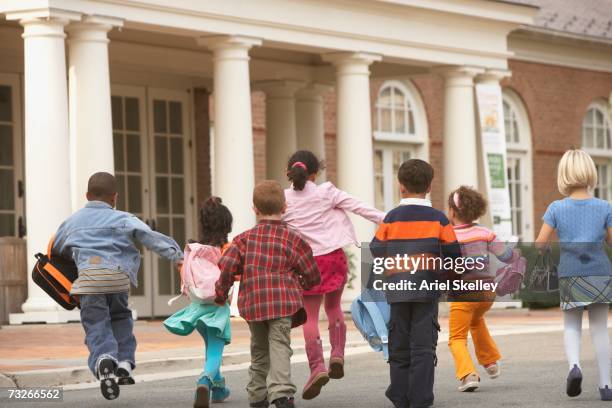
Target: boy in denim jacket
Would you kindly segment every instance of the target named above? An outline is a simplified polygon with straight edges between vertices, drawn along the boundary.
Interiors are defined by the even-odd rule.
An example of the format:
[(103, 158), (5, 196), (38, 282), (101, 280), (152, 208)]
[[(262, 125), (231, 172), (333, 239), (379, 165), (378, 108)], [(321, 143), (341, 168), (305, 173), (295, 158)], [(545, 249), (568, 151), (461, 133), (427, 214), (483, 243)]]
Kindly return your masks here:
[(74, 260), (78, 268), (79, 275), (73, 284), (71, 294), (79, 297), (81, 306), (80, 317), (86, 335), (85, 342), (90, 352), (88, 367), (100, 381), (102, 395), (109, 401), (119, 396), (119, 384), (135, 384), (130, 372), (135, 366), (136, 339), (133, 334), (133, 322), (132, 313), (128, 306), (128, 295), (130, 282), (137, 287), (137, 274), (140, 264), (140, 254), (134, 242), (139, 242), (147, 248), (176, 264), (182, 262), (183, 254), (179, 246), (173, 239), (152, 230), (134, 215), (114, 209), (118, 198), (116, 178), (109, 173), (99, 172), (91, 176), (88, 183), (87, 205), (68, 218), (59, 228), (54, 238), (53, 253)]

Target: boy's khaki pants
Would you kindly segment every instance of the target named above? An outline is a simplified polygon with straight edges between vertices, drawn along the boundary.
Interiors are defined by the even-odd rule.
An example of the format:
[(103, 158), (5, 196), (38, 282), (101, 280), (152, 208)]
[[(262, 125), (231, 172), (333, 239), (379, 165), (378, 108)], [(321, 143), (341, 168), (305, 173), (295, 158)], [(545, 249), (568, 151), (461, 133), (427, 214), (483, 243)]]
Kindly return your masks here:
[(459, 380), (472, 373), (477, 373), (476, 369), (469, 353), (467, 341), (468, 333), (471, 333), (472, 338), (476, 354), (479, 364), (483, 366), (494, 363), (501, 359), (501, 355), (494, 341), (489, 332), (485, 322), (484, 315), (492, 306), (494, 302), (451, 302), (449, 321), (449, 346), (455, 362), (456, 370), (456, 376)]
[(246, 388), (250, 403), (256, 403), (266, 399), (270, 402), (283, 397), (292, 397), (297, 390), (291, 379), (291, 370), (290, 359), (292, 355), (290, 332), (291, 332), (291, 317), (284, 317), (278, 319), (248, 323), (251, 334), (251, 365), (249, 369), (250, 380)]

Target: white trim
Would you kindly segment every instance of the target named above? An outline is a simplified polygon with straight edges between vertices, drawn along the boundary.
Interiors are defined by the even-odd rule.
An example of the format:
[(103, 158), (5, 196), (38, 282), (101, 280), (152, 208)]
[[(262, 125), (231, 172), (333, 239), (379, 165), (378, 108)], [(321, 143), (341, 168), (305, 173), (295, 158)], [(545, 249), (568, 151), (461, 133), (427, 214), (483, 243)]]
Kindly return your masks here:
[(534, 199), (532, 149), (532, 136), (528, 113), (520, 97), (513, 90), (503, 87), (502, 92), (504, 102), (508, 103), (511, 110), (513, 110), (518, 123), (519, 139), (520, 143), (507, 143), (507, 157), (520, 160), (522, 164), (521, 169), (521, 179), (523, 187), (521, 192), (522, 222), (522, 238), (524, 242), (530, 242), (534, 240), (535, 226), (533, 203)]

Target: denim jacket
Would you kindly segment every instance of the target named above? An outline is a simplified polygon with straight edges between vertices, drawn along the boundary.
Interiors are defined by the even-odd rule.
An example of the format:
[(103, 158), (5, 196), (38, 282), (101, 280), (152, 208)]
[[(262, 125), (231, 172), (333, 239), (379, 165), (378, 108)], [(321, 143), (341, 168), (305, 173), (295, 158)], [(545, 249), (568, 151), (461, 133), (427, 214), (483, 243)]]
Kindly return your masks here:
[(56, 254), (74, 259), (79, 271), (91, 269), (108, 269), (121, 271), (127, 274), (133, 285), (137, 287), (137, 275), (140, 265), (140, 253), (134, 242), (139, 242), (147, 248), (176, 264), (183, 259), (183, 254), (179, 246), (173, 239), (153, 230), (134, 215), (113, 209), (109, 204), (99, 201), (89, 201), (85, 207), (75, 213), (61, 224), (55, 236), (52, 251)]

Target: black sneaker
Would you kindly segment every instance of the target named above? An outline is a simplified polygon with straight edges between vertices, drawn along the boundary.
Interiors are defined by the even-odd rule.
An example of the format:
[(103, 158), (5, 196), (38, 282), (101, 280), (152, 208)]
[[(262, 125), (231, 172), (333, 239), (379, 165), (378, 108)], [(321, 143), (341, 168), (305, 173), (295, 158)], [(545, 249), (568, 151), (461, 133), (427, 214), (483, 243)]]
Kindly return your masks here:
[(251, 403), (248, 405), (252, 408), (268, 408), (270, 404), (269, 403), (267, 399), (265, 399), (261, 401), (256, 403)]
[(575, 364), (569, 373), (567, 379), (567, 385), (566, 392), (569, 397), (575, 397), (581, 394), (582, 374), (580, 368)]
[(287, 398), (289, 397), (284, 397), (274, 400), (273, 403), (276, 408), (294, 408), (295, 406), (293, 397)]
[(108, 400), (113, 400), (119, 397), (120, 390), (118, 385), (115, 379), (115, 362), (110, 358), (103, 358), (98, 361), (97, 375), (100, 381), (100, 386), (101, 392), (104, 398)]

